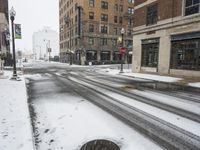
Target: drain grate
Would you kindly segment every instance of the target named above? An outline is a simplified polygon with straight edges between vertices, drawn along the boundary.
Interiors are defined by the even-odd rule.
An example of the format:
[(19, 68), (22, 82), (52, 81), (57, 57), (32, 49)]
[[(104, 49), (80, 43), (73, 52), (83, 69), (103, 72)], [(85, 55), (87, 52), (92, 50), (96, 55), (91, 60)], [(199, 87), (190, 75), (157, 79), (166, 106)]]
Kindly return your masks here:
[(119, 146), (113, 142), (112, 141), (104, 140), (92, 140), (94, 141), (90, 141), (82, 146), (80, 150), (120, 150)]

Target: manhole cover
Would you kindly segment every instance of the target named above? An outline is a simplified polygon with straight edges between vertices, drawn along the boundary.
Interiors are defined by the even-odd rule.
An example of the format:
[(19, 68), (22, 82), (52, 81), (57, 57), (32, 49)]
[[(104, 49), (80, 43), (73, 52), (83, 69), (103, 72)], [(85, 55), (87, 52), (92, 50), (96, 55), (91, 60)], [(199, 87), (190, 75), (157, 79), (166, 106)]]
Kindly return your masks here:
[(119, 146), (113, 142), (112, 141), (104, 140), (94, 140), (92, 141), (91, 141), (83, 145), (80, 150), (120, 150)]

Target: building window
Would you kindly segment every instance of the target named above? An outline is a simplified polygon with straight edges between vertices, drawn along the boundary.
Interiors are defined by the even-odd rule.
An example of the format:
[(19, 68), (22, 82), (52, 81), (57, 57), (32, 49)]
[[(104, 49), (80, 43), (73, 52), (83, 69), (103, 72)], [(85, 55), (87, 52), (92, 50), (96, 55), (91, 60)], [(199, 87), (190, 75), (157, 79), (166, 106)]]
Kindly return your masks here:
[(94, 45), (94, 38), (93, 37), (89, 37), (88, 40), (89, 45)]
[(112, 29), (114, 30), (114, 35), (118, 35), (118, 29), (116, 28)]
[(118, 17), (116, 16), (114, 16), (114, 23), (117, 23), (118, 21)]
[(147, 25), (151, 25), (156, 24), (158, 19), (157, 20), (158, 16), (158, 8), (157, 4), (153, 4), (155, 5), (150, 5), (152, 6), (147, 7), (147, 19), (146, 23)]
[(134, 8), (129, 7), (128, 10), (128, 14), (134, 14)]
[(117, 62), (120, 62), (121, 58), (121, 54), (117, 51), (113, 52), (113, 60)]
[(130, 36), (132, 35), (132, 30), (130, 29), (127, 30), (127, 35)]
[(128, 25), (132, 27), (133, 25), (133, 19), (132, 18), (128, 18)]
[(94, 25), (93, 24), (89, 24), (89, 32), (94, 32)]
[(101, 2), (101, 8), (104, 9), (108, 9), (108, 2), (102, 1)]
[(114, 9), (116, 11), (118, 11), (118, 4), (115, 4)]
[(113, 40), (112, 43), (113, 41), (113, 46), (117, 46), (117, 39), (113, 39)]
[(145, 67), (157, 67), (158, 65), (158, 59), (159, 43), (159, 39), (152, 39), (148, 40), (143, 40), (142, 43), (142, 66)]
[(174, 69), (178, 69), (195, 70), (200, 70), (200, 39), (195, 39), (191, 40), (184, 40), (172, 42), (171, 60), (171, 68)]
[(121, 17), (119, 17), (119, 23), (122, 24), (123, 22), (123, 18)]
[(108, 32), (108, 27), (104, 25), (105, 26), (101, 26), (101, 33), (107, 34)]
[(89, 5), (90, 7), (94, 7), (94, 0), (89, 0)]
[(200, 0), (185, 0), (185, 14), (186, 16), (198, 13), (200, 13)]
[(119, 10), (121, 12), (123, 12), (123, 5), (120, 5)]
[(101, 38), (100, 41), (101, 45), (107, 45), (107, 38)]
[(89, 12), (89, 19), (94, 19), (94, 12)]
[(108, 20), (108, 15), (106, 14), (101, 14), (101, 21), (103, 21), (107, 22)]

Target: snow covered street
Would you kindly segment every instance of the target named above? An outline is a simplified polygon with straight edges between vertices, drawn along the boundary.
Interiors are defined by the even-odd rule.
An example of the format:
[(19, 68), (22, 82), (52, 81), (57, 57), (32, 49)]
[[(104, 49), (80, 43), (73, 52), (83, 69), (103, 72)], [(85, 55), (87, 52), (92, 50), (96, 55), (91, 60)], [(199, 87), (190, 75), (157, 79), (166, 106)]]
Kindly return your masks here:
[(37, 150), (82, 150), (81, 147), (91, 141), (98, 140), (107, 140), (119, 146), (120, 150), (130, 150), (137, 149), (141, 150), (182, 149), (188, 150), (193, 149), (198, 150), (200, 146), (200, 94), (191, 88), (186, 89), (181, 86), (175, 85), (172, 83), (179, 81), (179, 78), (167, 77), (161, 77), (154, 75), (144, 76), (137, 74), (133, 76), (115, 73), (112, 69), (103, 69), (114, 66), (93, 66), (83, 67), (74, 65), (70, 66), (65, 64), (53, 63), (36, 62), (24, 64), (23, 73), (19, 72), (22, 81), (13, 81), (8, 79), (13, 74), (7, 70), (4, 75), (0, 80), (1, 91), (0, 95), (1, 103), (1, 130), (0, 149), (3, 150), (17, 149), (22, 150), (32, 149)]

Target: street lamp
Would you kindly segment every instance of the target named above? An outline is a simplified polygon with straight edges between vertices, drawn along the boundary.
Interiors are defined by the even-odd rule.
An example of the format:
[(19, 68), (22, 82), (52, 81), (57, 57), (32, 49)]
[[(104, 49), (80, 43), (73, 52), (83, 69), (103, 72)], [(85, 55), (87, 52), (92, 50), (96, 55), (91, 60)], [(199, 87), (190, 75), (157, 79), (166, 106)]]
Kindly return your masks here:
[[(46, 43), (46, 49), (47, 49), (47, 53), (49, 53), (49, 62), (50, 62), (50, 57), (51, 55), (50, 54), (51, 53), (50, 40), (46, 40), (46, 39), (44, 39), (44, 43), (45, 41), (48, 41), (48, 43)], [(48, 54), (47, 55), (48, 55)]]
[(17, 75), (16, 66), (15, 51), (15, 44), (14, 29), (14, 21), (16, 13), (16, 12), (13, 7), (12, 7), (10, 11), (11, 26), (12, 30), (12, 40), (13, 54), (13, 64), (14, 62), (13, 67), (13, 77), (12, 78), (13, 80), (17, 80)]
[[(121, 30), (121, 43), (122, 41), (121, 45), (122, 43), (122, 48), (124, 48), (124, 44), (123, 40), (124, 42), (124, 37), (125, 29), (123, 27)], [(124, 57), (123, 59), (124, 54), (125, 53), (121, 52), (121, 68), (120, 73), (123, 73), (123, 65)]]
[(70, 20), (69, 16), (65, 16), (64, 21), (65, 19), (65, 24), (69, 24), (69, 30), (70, 28), (69, 33), (69, 42), (70, 56), (70, 65), (72, 65), (72, 58), (71, 54), (72, 56), (71, 51), (71, 18)]

